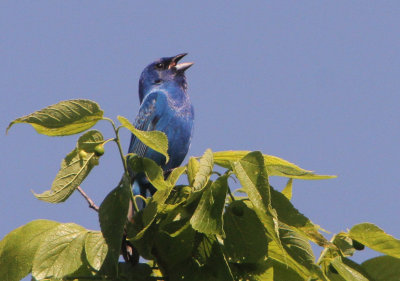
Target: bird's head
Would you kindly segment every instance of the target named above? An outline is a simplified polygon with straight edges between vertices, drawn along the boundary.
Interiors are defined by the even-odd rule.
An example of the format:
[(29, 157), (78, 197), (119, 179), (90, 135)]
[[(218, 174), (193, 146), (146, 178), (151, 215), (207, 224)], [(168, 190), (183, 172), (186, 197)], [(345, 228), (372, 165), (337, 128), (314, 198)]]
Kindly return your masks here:
[(141, 103), (145, 96), (145, 95), (151, 91), (155, 87), (166, 85), (172, 83), (176, 84), (186, 90), (186, 79), (184, 73), (193, 63), (189, 62), (183, 63), (177, 63), (188, 53), (184, 53), (171, 57), (166, 57), (159, 59), (152, 63), (147, 66), (143, 71), (140, 78), (139, 83), (139, 98)]

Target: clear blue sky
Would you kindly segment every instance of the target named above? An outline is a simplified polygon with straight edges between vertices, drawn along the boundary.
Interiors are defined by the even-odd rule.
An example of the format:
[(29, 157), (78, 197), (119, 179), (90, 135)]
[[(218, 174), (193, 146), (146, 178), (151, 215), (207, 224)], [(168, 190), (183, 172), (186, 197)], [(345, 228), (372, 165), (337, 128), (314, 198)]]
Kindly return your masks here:
[[(267, 154), (275, 155), (322, 174), (338, 174), (338, 179), (322, 181), (294, 181), (294, 201), (296, 207), (314, 222), (335, 234), (361, 222), (373, 222), (395, 237), (400, 238), (400, 161), (400, 16), (400, 1), (230, 1), (225, 3), (213, 1), (156, 1), (152, 4), (139, 1), (0, 1), (0, 127), (4, 131), (11, 120), (62, 100), (77, 98), (97, 100), (109, 118), (121, 115), (133, 119), (138, 109), (137, 84), (141, 70), (156, 58), (190, 52), (184, 61), (194, 61), (195, 65), (187, 72), (190, 96), (195, 107), (195, 134), (189, 154), (199, 156), (208, 148), (215, 150), (260, 150)], [(38, 218), (77, 223), (89, 228), (98, 229), (97, 216), (76, 192), (66, 203), (53, 205), (36, 200), (30, 191), (41, 192), (49, 188), (63, 158), (74, 146), (77, 136), (54, 138), (38, 135), (29, 125), (16, 125), (8, 134), (1, 137), (0, 237), (21, 225)], [(98, 204), (119, 181), (122, 169), (115, 146), (109, 144), (101, 161), (82, 187)], [(112, 136), (111, 128), (105, 121), (96, 126), (107, 138)], [(360, 261), (376, 254), (369, 251), (356, 255), (355, 260)], [(273, 185), (281, 189), (286, 181), (272, 178)], [(124, 148), (128, 147), (129, 133), (123, 132)]]

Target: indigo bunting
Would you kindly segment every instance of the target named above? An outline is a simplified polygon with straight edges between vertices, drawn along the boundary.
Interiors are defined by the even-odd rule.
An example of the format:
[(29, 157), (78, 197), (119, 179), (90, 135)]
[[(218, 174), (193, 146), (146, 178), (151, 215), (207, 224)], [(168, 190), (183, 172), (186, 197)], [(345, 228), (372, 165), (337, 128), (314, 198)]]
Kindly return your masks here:
[[(141, 74), (139, 82), (139, 93), (140, 107), (139, 112), (135, 120), (134, 125), (137, 129), (148, 131), (156, 130), (164, 132), (168, 139), (168, 154), (170, 158), (168, 163), (163, 155), (151, 149), (144, 144), (132, 134), (129, 149), (129, 153), (134, 153), (140, 156), (149, 158), (153, 160), (163, 168), (166, 177), (171, 170), (179, 166), (184, 159), (189, 149), (193, 132), (194, 112), (187, 90), (187, 85), (185, 71), (194, 64), (192, 63), (177, 63), (187, 54), (185, 53), (170, 57), (165, 57), (157, 60), (146, 67)], [(149, 182), (143, 173), (132, 174), (133, 186), (133, 191), (135, 195), (139, 194), (145, 197), (154, 194), (156, 190)]]

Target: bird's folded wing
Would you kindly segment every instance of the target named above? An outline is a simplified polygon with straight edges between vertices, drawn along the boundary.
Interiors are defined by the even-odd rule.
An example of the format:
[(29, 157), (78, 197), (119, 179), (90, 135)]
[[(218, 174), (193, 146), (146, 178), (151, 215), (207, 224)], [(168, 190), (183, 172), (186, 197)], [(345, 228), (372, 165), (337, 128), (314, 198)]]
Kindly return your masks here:
[[(135, 128), (144, 131), (149, 131), (158, 130), (157, 125), (159, 120), (167, 105), (167, 98), (165, 93), (161, 91), (153, 92), (146, 96), (141, 105), (137, 116), (134, 123)], [(142, 157), (144, 157), (148, 147), (144, 144), (132, 134), (129, 149), (129, 153), (134, 153)]]

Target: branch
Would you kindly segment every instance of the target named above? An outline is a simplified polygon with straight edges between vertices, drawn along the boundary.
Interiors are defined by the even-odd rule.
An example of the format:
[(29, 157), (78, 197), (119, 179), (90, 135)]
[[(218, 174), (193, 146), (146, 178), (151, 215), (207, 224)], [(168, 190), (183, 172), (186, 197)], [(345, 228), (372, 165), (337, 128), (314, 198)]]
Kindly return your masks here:
[(91, 208), (98, 212), (99, 208), (88, 195), (84, 192), (80, 186), (78, 186), (77, 189), (86, 200), (88, 202), (89, 206), (89, 208)]

